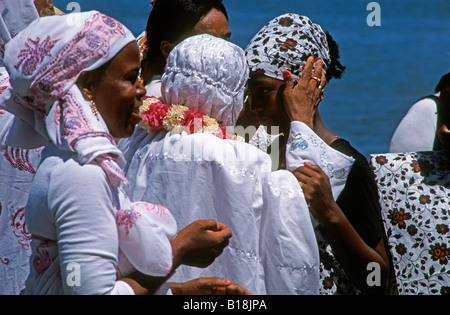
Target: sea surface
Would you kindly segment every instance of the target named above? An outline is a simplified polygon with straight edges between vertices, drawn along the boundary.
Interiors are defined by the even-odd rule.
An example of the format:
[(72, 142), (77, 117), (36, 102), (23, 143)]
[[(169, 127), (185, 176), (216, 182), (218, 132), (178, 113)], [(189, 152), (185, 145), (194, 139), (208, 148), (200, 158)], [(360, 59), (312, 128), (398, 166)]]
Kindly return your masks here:
[[(384, 153), (388, 151), (390, 139), (398, 124), (409, 108), (414, 102), (422, 97), (433, 93), (435, 87), (442, 75), (450, 72), (450, 0), (388, 0), (376, 1), (379, 10), (366, 0), (284, 0), (278, 1), (256, 0), (223, 0), (228, 12), (233, 41), (243, 49), (264, 24), (273, 18), (284, 13), (296, 13), (308, 16), (313, 22), (319, 24), (332, 35), (339, 45), (342, 63), (348, 68), (341, 79), (330, 81), (326, 88), (324, 101), (320, 105), (321, 115), (327, 126), (338, 135), (350, 141), (352, 145), (367, 157), (373, 153)], [(53, 0), (54, 4), (64, 12), (95, 10), (101, 11), (121, 21), (137, 36), (145, 29), (148, 16), (152, 9), (151, 0), (81, 0), (77, 1)], [(369, 26), (368, 19), (375, 22), (379, 20), (379, 25)], [(172, 23), (168, 15), (166, 23)]]

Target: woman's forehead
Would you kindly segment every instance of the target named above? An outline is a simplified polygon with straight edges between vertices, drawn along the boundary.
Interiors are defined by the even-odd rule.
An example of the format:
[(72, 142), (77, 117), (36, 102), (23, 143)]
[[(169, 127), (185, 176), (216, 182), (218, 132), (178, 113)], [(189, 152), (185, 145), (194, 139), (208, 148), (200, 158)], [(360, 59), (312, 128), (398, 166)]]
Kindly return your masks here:
[(256, 72), (252, 72), (250, 75), (249, 81), (248, 82), (250, 86), (253, 85), (277, 85), (283, 83), (283, 81), (275, 78), (270, 77), (261, 73)]

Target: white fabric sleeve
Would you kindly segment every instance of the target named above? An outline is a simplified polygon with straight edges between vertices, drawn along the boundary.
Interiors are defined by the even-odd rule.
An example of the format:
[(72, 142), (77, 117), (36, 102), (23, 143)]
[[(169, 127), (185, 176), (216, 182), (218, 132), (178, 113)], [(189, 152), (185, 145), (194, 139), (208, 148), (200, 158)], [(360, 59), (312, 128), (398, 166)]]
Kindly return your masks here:
[[(120, 256), (119, 261), (119, 269), (121, 276), (126, 276), (128, 272), (124, 271), (126, 265), (131, 266), (142, 273), (156, 277), (161, 277), (166, 276), (171, 272), (173, 259), (171, 241), (175, 237), (177, 230), (177, 224), (167, 208), (162, 206), (143, 202), (132, 203), (131, 208), (116, 211), (119, 237)], [(122, 261), (126, 259), (128, 263)]]
[[(58, 244), (58, 257), (60, 261), (60, 269), (64, 294), (103, 294), (123, 292), (124, 288), (122, 284), (116, 285), (116, 268), (118, 253), (118, 237), (114, 207), (116, 191), (108, 185), (105, 173), (98, 166), (88, 165), (81, 166), (77, 163), (70, 164), (65, 162), (66, 167), (54, 169), (49, 186), (48, 202), (50, 210), (55, 221)], [(79, 272), (79, 282), (74, 283), (66, 280), (71, 278), (74, 269), (68, 268), (69, 264)], [(124, 292), (130, 292), (127, 288)]]
[(334, 198), (337, 199), (344, 187), (349, 173), (354, 162), (353, 158), (343, 154), (330, 147), (305, 124), (303, 122), (293, 121), (291, 124), (291, 128), (286, 150), (286, 168), (291, 172), (308, 162), (314, 165), (319, 165), (326, 175), (329, 177)]
[(120, 281), (116, 281), (114, 288), (107, 294), (109, 295), (135, 295), (135, 293), (131, 286), (125, 282), (118, 280)]
[(394, 153), (409, 152), (432, 151), (436, 133), (437, 117), (437, 106), (435, 101), (430, 98), (426, 98), (417, 102), (410, 108), (397, 127), (392, 137), (390, 144), (389, 152)]

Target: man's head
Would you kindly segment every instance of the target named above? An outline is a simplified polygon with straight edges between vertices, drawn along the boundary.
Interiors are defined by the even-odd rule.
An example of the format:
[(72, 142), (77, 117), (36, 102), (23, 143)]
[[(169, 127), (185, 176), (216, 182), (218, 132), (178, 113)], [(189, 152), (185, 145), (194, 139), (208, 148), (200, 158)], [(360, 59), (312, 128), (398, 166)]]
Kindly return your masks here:
[(228, 40), (230, 39), (231, 33), (228, 24), (228, 14), (221, 0), (166, 0), (162, 1), (156, 1), (149, 17), (146, 30), (147, 36), (148, 60), (153, 63), (158, 63), (159, 67), (158, 72), (162, 72), (164, 68), (167, 57), (172, 49), (179, 43), (190, 36), (202, 34), (208, 34)]

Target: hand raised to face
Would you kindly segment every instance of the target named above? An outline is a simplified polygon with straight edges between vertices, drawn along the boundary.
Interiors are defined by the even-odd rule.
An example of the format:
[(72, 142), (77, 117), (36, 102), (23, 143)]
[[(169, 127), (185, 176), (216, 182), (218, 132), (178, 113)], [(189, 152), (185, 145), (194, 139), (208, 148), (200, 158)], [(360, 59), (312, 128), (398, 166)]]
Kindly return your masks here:
[[(285, 109), (291, 121), (301, 121), (308, 125), (312, 130), (315, 110), (322, 99), (323, 91), (326, 84), (326, 78), (323, 69), (323, 63), (320, 59), (314, 62), (314, 57), (309, 57), (300, 78), (299, 82), (295, 84), (292, 74), (288, 71), (283, 72), (284, 83), (285, 85), (283, 96)], [(313, 71), (313, 66), (315, 63), (314, 69)]]

